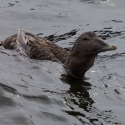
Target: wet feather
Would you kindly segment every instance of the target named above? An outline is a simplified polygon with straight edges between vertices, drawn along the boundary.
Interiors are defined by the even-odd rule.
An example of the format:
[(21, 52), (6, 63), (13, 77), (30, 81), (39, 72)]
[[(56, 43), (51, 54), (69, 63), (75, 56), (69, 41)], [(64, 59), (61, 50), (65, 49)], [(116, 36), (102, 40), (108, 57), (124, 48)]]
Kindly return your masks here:
[(30, 59), (44, 60), (48, 60), (58, 62), (60, 62), (64, 64), (63, 67), (74, 76), (79, 77), (83, 77), (86, 71), (88, 71), (94, 64), (95, 57), (96, 57), (98, 53), (116, 49), (116, 46), (110, 44), (105, 42), (101, 39), (93, 32), (87, 32), (80, 35), (74, 44), (70, 54), (63, 48), (45, 39), (32, 34), (33, 33), (26, 32), (24, 33), (21, 28), (20, 30), (19, 28), (18, 33), (8, 38), (1, 42), (1, 44), (4, 48), (9, 49), (14, 49), (17, 51), (24, 51)]

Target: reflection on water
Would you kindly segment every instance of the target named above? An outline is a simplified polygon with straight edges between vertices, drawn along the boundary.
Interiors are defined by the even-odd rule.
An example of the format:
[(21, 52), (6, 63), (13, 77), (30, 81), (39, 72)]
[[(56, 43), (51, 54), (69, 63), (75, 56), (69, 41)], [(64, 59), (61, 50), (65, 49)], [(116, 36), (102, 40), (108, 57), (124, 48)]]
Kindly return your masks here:
[[(87, 112), (91, 112), (92, 106), (92, 105), (94, 102), (90, 96), (89, 91), (91, 88), (91, 84), (80, 79), (76, 79), (69, 76), (67, 76), (63, 74), (61, 79), (65, 84), (69, 84), (70, 86), (69, 90), (67, 91), (65, 96), (64, 97), (65, 100), (67, 105), (73, 110), (67, 111), (68, 110), (64, 111), (70, 115), (75, 116), (82, 124), (86, 124), (87, 122), (83, 120), (86, 118), (86, 114), (83, 113)], [(82, 110), (79, 110), (77, 111), (75, 107), (78, 107), (77, 110), (78, 108)]]
[(65, 110), (64, 112), (68, 113), (70, 115), (74, 116), (83, 124), (87, 124), (102, 125), (106, 123), (113, 124), (122, 124), (122, 122), (118, 120), (116, 116), (113, 115), (113, 111), (111, 110), (104, 110), (102, 111), (98, 110), (98, 108), (93, 105), (95, 103), (93, 99), (92, 99), (90, 95), (90, 91), (91, 89), (95, 89), (96, 91), (96, 86), (93, 86), (89, 83), (85, 81), (79, 79), (75, 79), (71, 77), (67, 76), (63, 74), (62, 75), (61, 79), (65, 84), (69, 84), (70, 86), (69, 90), (64, 94), (66, 94), (63, 98), (65, 99), (66, 103), (70, 108), (72, 110)]
[[(52, 35), (44, 37), (45, 38), (54, 43), (57, 42), (61, 41), (62, 40), (66, 40), (72, 37), (72, 36), (76, 35), (76, 34), (78, 30), (75, 29), (69, 32), (58, 36), (54, 35)], [(39, 34), (35, 34), (38, 35), (39, 35)], [(41, 35), (42, 34), (40, 34), (40, 35)]]
[(70, 106), (70, 100), (72, 104), (71, 105), (75, 105), (74, 104), (79, 106), (81, 108), (88, 112), (91, 110), (92, 105), (94, 102), (90, 97), (89, 93), (89, 89), (91, 89), (91, 84), (80, 79), (76, 79), (69, 76), (67, 76), (63, 74), (62, 75), (62, 79), (61, 77), (62, 82), (63, 82), (70, 85), (70, 88), (67, 92), (68, 95), (70, 96), (71, 100), (65, 97), (65, 101), (67, 102), (67, 106), (68, 104), (72, 109), (75, 109), (71, 106)]

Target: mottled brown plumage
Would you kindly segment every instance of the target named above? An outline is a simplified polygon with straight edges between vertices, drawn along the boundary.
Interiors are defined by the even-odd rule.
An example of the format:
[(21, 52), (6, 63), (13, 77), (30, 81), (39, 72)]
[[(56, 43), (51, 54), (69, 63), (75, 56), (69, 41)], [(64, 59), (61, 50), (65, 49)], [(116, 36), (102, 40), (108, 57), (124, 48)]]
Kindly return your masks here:
[(31, 59), (46, 60), (54, 61), (64, 63), (63, 68), (70, 72), (71, 75), (78, 77), (83, 77), (85, 73), (89, 68), (93, 66), (95, 58), (96, 57), (98, 53), (110, 50), (115, 50), (116, 48), (116, 46), (109, 44), (103, 41), (93, 32), (87, 32), (80, 35), (74, 44), (70, 54), (63, 48), (45, 39), (32, 34), (27, 32), (24, 34), (22, 30), (19, 30), (18, 36), (17, 34), (16, 34), (8, 38), (0, 44), (5, 48), (8, 49), (24, 50), (25, 52)]
[(10, 49), (13, 50), (14, 48), (14, 44), (16, 44), (16, 35), (18, 34), (14, 35), (10, 37), (9, 37), (3, 41), (1, 42), (2, 46), (6, 49)]
[[(27, 55), (32, 59), (43, 60), (47, 60), (59, 62), (64, 63), (68, 55), (68, 52), (64, 49), (61, 47), (60, 47), (53, 43), (45, 39), (32, 34), (28, 32), (25, 32), (26, 38), (30, 40), (27, 42), (27, 48), (28, 50)], [(11, 49), (12, 50), (17, 49), (17, 45), (18, 47), (20, 46), (21, 48), (21, 46), (16, 39), (17, 39), (17, 34), (15, 34), (8, 38), (1, 42), (2, 46), (7, 49)]]
[(69, 56), (65, 62), (63, 66), (66, 70), (70, 71), (70, 75), (71, 74), (77, 77), (83, 77), (86, 71), (90, 69), (89, 68), (93, 66), (95, 58), (96, 57), (98, 53), (116, 49), (116, 46), (110, 44), (105, 42), (101, 39), (93, 32), (88, 32), (81, 34), (76, 41), (73, 47)]

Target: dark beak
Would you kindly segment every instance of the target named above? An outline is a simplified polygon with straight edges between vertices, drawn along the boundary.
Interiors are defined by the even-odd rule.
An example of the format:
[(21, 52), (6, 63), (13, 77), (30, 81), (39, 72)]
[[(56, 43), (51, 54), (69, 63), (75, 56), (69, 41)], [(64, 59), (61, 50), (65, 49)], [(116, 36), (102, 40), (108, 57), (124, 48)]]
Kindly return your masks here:
[(104, 40), (99, 40), (100, 45), (101, 43), (101, 48), (96, 50), (98, 51), (96, 52), (103, 52), (107, 51), (116, 50), (118, 48), (114, 45), (103, 41)]

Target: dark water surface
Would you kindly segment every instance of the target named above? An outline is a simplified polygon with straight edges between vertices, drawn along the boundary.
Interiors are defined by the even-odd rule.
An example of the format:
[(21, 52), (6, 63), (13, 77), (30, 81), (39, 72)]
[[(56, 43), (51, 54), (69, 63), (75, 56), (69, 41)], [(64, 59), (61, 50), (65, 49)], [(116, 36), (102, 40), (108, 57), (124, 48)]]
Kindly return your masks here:
[(46, 38), (65, 48), (70, 49), (72, 46), (76, 38), (82, 33), (88, 31), (94, 31), (101, 37), (111, 43), (117, 45), (118, 49), (116, 51), (103, 53), (96, 58), (95, 64), (86, 74), (84, 80), (76, 80), (69, 78), (67, 78), (61, 64), (47, 61), (38, 61), (29, 59), (20, 55), (14, 51), (6, 50), (0, 46), (0, 125), (125, 125), (125, 1), (123, 0), (50, 0), (10, 0), (0, 0), (0, 39), (1, 41), (11, 35), (16, 33), (18, 28), (21, 27), (26, 31), (33, 33)]

